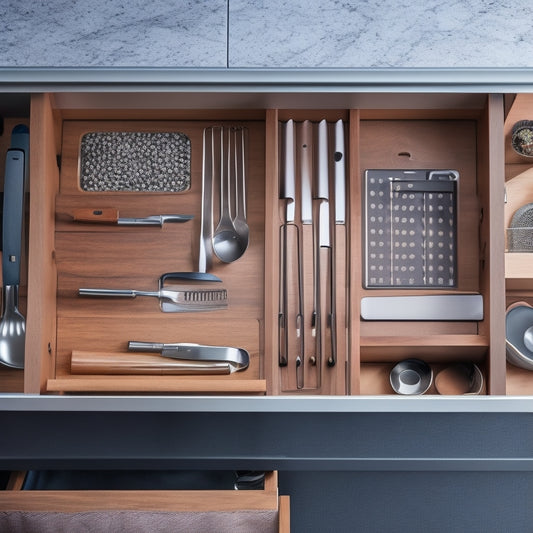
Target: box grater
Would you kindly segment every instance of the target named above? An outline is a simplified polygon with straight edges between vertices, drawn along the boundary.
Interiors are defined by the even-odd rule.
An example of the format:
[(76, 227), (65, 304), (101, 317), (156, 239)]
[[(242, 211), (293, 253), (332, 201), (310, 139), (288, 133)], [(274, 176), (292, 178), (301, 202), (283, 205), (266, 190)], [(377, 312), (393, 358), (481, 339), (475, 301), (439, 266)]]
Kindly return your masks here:
[(456, 286), (456, 225), (458, 172), (453, 170), (391, 170), (371, 169), (365, 171), (364, 214), (365, 235), (364, 244), (364, 284), (366, 288), (394, 287), (399, 288), (448, 288)]

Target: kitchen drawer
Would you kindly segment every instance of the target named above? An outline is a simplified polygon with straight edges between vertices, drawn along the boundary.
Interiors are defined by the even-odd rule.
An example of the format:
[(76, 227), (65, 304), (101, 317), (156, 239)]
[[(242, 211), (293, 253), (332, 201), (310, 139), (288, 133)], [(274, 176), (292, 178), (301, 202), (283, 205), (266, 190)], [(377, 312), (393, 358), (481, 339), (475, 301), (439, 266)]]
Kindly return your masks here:
[(290, 519), (289, 496), (278, 496), (277, 472), (268, 472), (265, 477), (264, 489), (258, 490), (47, 490), (20, 490), (21, 485), (15, 474), (8, 490), (0, 491), (0, 528), (12, 531), (55, 531), (59, 530), (84, 531), (88, 528), (103, 531), (132, 531), (145, 528), (155, 531), (167, 531), (171, 529), (177, 531), (243, 531), (290, 532)]
[[(24, 374), (24, 392), (48, 394), (74, 393), (161, 394), (279, 394), (368, 395), (393, 394), (388, 374), (395, 363), (409, 357), (424, 359), (437, 372), (456, 362), (473, 362), (483, 371), (486, 394), (505, 394), (505, 354), (503, 266), (503, 205), (501, 201), (503, 99), (496, 95), (482, 95), (466, 107), (446, 98), (421, 98), (417, 105), (397, 94), (392, 107), (381, 97), (367, 99), (361, 107), (336, 109), (334, 95), (322, 95), (315, 108), (189, 109), (158, 107), (156, 95), (130, 96), (122, 107), (115, 97), (111, 107), (105, 96), (34, 94), (31, 109), (31, 169), (29, 215), (29, 258), (27, 290), (22, 286), (22, 303), (27, 313), (26, 363)], [(458, 172), (454, 285), (446, 288), (366, 288), (364, 281), (364, 174), (367, 169), (452, 169)], [(315, 144), (319, 121), (327, 121), (331, 149), (334, 125), (340, 120), (344, 125), (346, 218), (343, 224), (334, 224), (332, 209), (329, 220), (335, 234), (333, 251), (336, 329), (323, 311), (321, 329), (335, 340), (336, 349), (335, 365), (326, 355), (326, 334), (317, 340), (313, 314), (314, 265), (313, 230), (298, 220), (294, 225), (301, 243), (303, 310), (301, 333), (288, 351), (287, 364), (281, 364), (280, 296), (283, 273), (281, 267), (286, 203), (283, 190), (285, 125), (292, 120), (298, 132), (304, 120), (311, 120)], [(251, 242), (244, 256), (230, 265), (215, 261), (210, 271), (221, 278), (230, 303), (227, 310), (204, 313), (162, 313), (153, 299), (121, 300), (81, 298), (76, 292), (82, 287), (155, 289), (162, 272), (196, 270), (201, 216), (202, 130), (214, 124), (243, 125), (248, 129), (248, 208)], [(175, 193), (87, 192), (79, 187), (79, 145), (85, 132), (100, 131), (181, 131), (191, 138), (191, 188)], [(230, 345), (245, 348), (250, 354), (250, 368), (227, 376), (75, 375), (70, 370), (71, 352), (124, 353), (129, 340)], [(480, 294), (483, 300), (483, 319), (425, 320), (423, 316), (404, 320), (369, 320), (361, 318), (361, 300), (378, 296), (424, 296)], [(174, 211), (195, 215), (193, 220), (183, 224), (167, 224), (162, 228), (134, 228), (81, 224), (71, 219), (75, 208), (116, 208), (127, 218)], [(297, 291), (293, 271), (290, 285), (291, 299)], [(2, 375), (21, 375), (18, 371), (2, 369)], [(321, 281), (322, 302), (328, 297)], [(298, 195), (295, 200), (297, 216), (300, 209)], [(333, 158), (329, 158), (329, 169), (332, 176)]]

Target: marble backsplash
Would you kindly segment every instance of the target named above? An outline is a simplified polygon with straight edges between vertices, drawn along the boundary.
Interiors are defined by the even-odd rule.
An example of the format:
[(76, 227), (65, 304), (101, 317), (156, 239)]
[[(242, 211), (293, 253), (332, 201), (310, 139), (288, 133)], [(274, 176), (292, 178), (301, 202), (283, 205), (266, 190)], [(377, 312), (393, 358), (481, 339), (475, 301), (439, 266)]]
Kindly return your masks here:
[(447, 0), (428, 0), (424, 2), (409, 0), (250, 0), (119, 0), (4, 0), (0, 5), (0, 67), (94, 67), (303, 68), (405, 68), (533, 67), (531, 23), (533, 19), (533, 4), (524, 0)]

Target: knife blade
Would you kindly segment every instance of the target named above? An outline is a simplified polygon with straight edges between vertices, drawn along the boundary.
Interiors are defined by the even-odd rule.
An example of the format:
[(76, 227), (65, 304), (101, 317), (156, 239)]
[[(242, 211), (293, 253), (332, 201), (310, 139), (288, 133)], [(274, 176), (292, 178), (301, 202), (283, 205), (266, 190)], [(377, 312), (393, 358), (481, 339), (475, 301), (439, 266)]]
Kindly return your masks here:
[(102, 208), (100, 209), (84, 208), (74, 210), (73, 217), (74, 221), (78, 222), (136, 226), (157, 226), (162, 227), (165, 222), (174, 222), (178, 223), (185, 222), (192, 219), (193, 215), (170, 214), (152, 215), (147, 217), (125, 218), (119, 216), (119, 210), (115, 208)]

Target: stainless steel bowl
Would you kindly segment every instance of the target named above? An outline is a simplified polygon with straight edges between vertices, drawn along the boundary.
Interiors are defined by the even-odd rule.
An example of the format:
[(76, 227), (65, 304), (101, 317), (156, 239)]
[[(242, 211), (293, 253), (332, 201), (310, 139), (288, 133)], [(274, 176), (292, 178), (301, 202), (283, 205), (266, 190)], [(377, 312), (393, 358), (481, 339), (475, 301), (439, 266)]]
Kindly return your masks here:
[(390, 383), (394, 391), (399, 394), (406, 395), (418, 395), (423, 394), (428, 390), (432, 383), (433, 377), (433, 372), (430, 366), (422, 360), (416, 359), (406, 359), (395, 365), (390, 374)]
[(509, 307), (506, 314), (506, 351), (507, 361), (516, 366), (529, 370), (533, 370), (533, 352), (526, 346), (525, 339), (526, 333), (533, 325), (533, 307), (524, 302), (519, 302)]
[(442, 395), (477, 395), (482, 392), (484, 382), (483, 375), (478, 366), (470, 362), (452, 364), (440, 371), (435, 377), (435, 387), (438, 393)]

